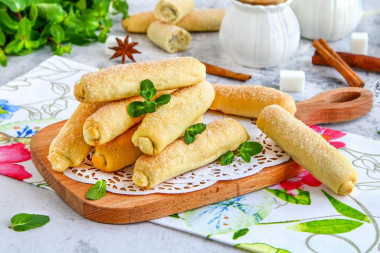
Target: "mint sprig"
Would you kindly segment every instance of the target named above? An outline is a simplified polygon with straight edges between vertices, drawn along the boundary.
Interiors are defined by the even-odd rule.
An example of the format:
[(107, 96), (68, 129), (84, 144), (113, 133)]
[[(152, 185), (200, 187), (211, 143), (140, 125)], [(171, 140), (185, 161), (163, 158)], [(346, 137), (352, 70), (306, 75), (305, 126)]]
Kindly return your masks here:
[(229, 151), (221, 156), (221, 164), (224, 165), (228, 165), (232, 163), (234, 159), (236, 152), (236, 155), (241, 157), (244, 161), (248, 163), (250, 162), (252, 157), (262, 152), (263, 148), (263, 147), (260, 143), (256, 142), (252, 142), (244, 141), (239, 147), (235, 153), (231, 151)]
[(144, 114), (148, 113), (152, 113), (156, 111), (158, 106), (160, 106), (166, 104), (170, 101), (171, 97), (170, 94), (164, 94), (152, 101), (153, 97), (155, 96), (157, 92), (152, 81), (148, 79), (144, 79), (140, 84), (140, 95), (147, 101), (141, 102), (142, 101), (137, 101), (133, 102), (128, 105), (128, 112), (131, 117), (139, 117)]
[(100, 199), (105, 196), (106, 192), (106, 182), (103, 180), (99, 180), (94, 184), (86, 194), (86, 199), (92, 200), (96, 200)]
[(35, 214), (20, 213), (15, 215), (11, 218), (11, 224), (8, 228), (15, 230), (13, 231), (21, 232), (29, 230), (35, 228), (43, 226), (49, 222), (50, 220), (49, 216)]
[(228, 165), (232, 163), (234, 159), (235, 155), (234, 152), (230, 151), (228, 151), (228, 152), (222, 155), (221, 158), (221, 164), (224, 165)]
[(186, 144), (190, 144), (194, 142), (196, 140), (196, 136), (197, 134), (201, 134), (206, 128), (206, 125), (202, 123), (192, 124), (186, 131), (185, 129), (184, 139), (186, 143)]

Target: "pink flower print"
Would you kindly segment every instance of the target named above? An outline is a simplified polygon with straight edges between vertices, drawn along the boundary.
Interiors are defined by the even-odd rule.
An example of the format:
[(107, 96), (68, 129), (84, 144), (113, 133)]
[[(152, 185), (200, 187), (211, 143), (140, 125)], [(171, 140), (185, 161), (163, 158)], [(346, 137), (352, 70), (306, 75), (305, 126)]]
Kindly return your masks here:
[(319, 181), (312, 175), (308, 172), (307, 171), (303, 171), (303, 172), (296, 176), (288, 180), (281, 182), (273, 187), (273, 188), (278, 189), (286, 189), (287, 193), (294, 196), (298, 195), (298, 193), (297, 189), (301, 189), (304, 190), (304, 186), (307, 185), (311, 187), (317, 187), (323, 184)]
[(347, 145), (343, 142), (332, 141), (340, 138), (346, 135), (346, 133), (339, 131), (327, 128), (320, 127), (315, 125), (314, 125), (309, 127), (313, 129), (313, 130), (322, 135), (323, 138), (327, 141), (333, 146), (338, 149), (346, 146)]
[(30, 173), (25, 170), (24, 166), (17, 164), (13, 164), (15, 163), (27, 161), (31, 158), (29, 150), (26, 148), (25, 144), (21, 143), (14, 143), (10, 145), (0, 146), (0, 174), (14, 178), (22, 181), (23, 180), (32, 177)]

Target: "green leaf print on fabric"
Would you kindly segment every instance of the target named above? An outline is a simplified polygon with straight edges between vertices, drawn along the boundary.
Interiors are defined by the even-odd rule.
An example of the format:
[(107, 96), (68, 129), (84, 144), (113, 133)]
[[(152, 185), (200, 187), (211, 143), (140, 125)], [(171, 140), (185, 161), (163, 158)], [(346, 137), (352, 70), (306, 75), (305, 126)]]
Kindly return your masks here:
[(196, 209), (184, 212), (183, 217), (186, 225), (197, 231), (206, 235), (227, 233), (250, 227), (258, 223), (266, 217), (267, 217), (272, 210), (274, 202), (273, 197), (264, 191), (261, 191), (254, 195), (245, 195)]
[(368, 216), (357, 210), (347, 205), (336, 199), (327, 193), (326, 191), (322, 190), (322, 191), (324, 194), (328, 199), (334, 208), (341, 214), (347, 217), (362, 221), (369, 223), (370, 223), (370, 220)]
[(232, 239), (235, 240), (245, 235), (249, 232), (249, 229), (248, 228), (244, 228), (244, 229), (239, 230), (235, 232)]
[(246, 250), (251, 252), (260, 253), (289, 253), (291, 252), (284, 249), (282, 249), (276, 248), (267, 244), (261, 243), (257, 243), (249, 244), (243, 243), (245, 244), (237, 244), (233, 247), (235, 247)]
[(299, 189), (297, 189), (298, 193), (298, 195), (294, 196), (286, 192), (286, 189), (281, 190), (275, 189), (269, 189), (267, 188), (266, 190), (277, 197), (292, 204), (305, 205), (310, 205), (311, 203), (310, 194), (308, 191), (304, 191)]
[(349, 232), (359, 227), (365, 223), (353, 220), (341, 219), (326, 219), (324, 220), (318, 220), (300, 223), (297, 224), (292, 226), (287, 227), (287, 229), (293, 230), (295, 231), (312, 233), (317, 234), (339, 234)]

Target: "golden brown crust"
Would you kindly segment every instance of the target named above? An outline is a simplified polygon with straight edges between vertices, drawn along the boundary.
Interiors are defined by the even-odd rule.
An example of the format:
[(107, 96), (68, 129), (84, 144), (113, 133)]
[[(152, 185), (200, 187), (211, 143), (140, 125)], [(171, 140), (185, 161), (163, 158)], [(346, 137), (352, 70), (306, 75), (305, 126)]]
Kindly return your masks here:
[(249, 136), (245, 129), (241, 124), (234, 120), (229, 118), (225, 118), (208, 124), (206, 130), (197, 136), (195, 142), (188, 144), (185, 143), (183, 138), (179, 138), (164, 149), (160, 154), (152, 156), (146, 155), (141, 156), (136, 162), (133, 174), (133, 182), (140, 187), (151, 188), (163, 182), (188, 171), (198, 168), (218, 159), (220, 156), (228, 151), (237, 149), (239, 145), (245, 141), (249, 140)]
[(271, 105), (262, 110), (257, 121), (257, 126), (268, 136), (272, 139), (298, 163), (324, 184), (331, 188), (336, 193), (343, 195), (348, 195), (353, 189), (357, 179), (357, 174), (355, 169), (347, 158), (340, 153), (337, 149), (332, 146), (321, 136), (278, 105)]
[(294, 115), (296, 111), (296, 106), (292, 97), (286, 93), (275, 89), (258, 85), (228, 85), (214, 84), (215, 94), (215, 98), (210, 108), (212, 110), (220, 111), (224, 113), (253, 118), (257, 118), (262, 109), (269, 105), (276, 104), (284, 108), (292, 114)]
[(92, 161), (95, 167), (103, 171), (108, 172), (113, 172), (121, 169), (132, 164), (143, 154), (139, 148), (134, 146), (132, 142), (132, 136), (137, 129), (139, 125), (136, 125), (131, 128), (111, 141), (103, 145), (97, 146), (94, 147), (94, 153), (92, 157)]
[[(226, 10), (222, 9), (196, 9), (191, 12), (175, 24), (189, 32), (206, 32), (219, 31), (220, 26), (226, 12)], [(135, 14), (123, 20), (122, 23), (123, 28), (128, 32), (133, 33), (146, 33), (150, 24), (157, 20), (154, 16), (154, 11), (148, 11)]]
[(177, 22), (191, 12), (194, 8), (194, 1), (192, 0), (160, 0), (156, 5), (154, 10), (154, 14), (157, 19), (166, 23), (173, 24), (177, 23)]
[(140, 93), (140, 82), (148, 78), (153, 82), (155, 87), (158, 91), (163, 90), (168, 90), (193, 85), (198, 83), (205, 79), (206, 74), (204, 65), (193, 57), (176, 57), (153, 61), (141, 62), (112, 66), (102, 70), (84, 74), (79, 82), (74, 88), (74, 94), (78, 101), (88, 103), (107, 101), (112, 101), (139, 95)]
[(147, 114), (143, 120), (140, 126), (133, 136), (132, 139), (134, 145), (139, 147), (146, 154), (152, 155), (160, 153), (164, 148), (178, 138), (193, 122), (207, 111), (214, 98), (214, 90), (210, 83), (204, 81), (199, 84), (184, 88), (179, 89), (173, 93), (172, 93), (170, 102), (162, 106), (158, 107), (156, 112)]
[(154, 21), (149, 27), (147, 33), (148, 38), (154, 43), (165, 51), (170, 53), (174, 53), (186, 50), (189, 45), (191, 41), (191, 37), (190, 33), (183, 29), (173, 24), (169, 24), (158, 21)]
[(69, 167), (78, 166), (89, 153), (92, 147), (85, 142), (83, 135), (83, 125), (86, 119), (104, 105), (104, 103), (94, 104), (88, 104), (80, 103), (70, 118), (61, 129), (50, 145), (48, 159), (51, 163), (53, 169), (57, 171), (62, 172)]
[(112, 140), (139, 122), (144, 118), (144, 115), (136, 118), (131, 117), (128, 113), (127, 109), (129, 104), (135, 101), (145, 101), (141, 96), (134, 97), (111, 102), (101, 108), (89, 117), (88, 117), (83, 125), (83, 133), (85, 141), (90, 145), (94, 146), (98, 145), (102, 145)]

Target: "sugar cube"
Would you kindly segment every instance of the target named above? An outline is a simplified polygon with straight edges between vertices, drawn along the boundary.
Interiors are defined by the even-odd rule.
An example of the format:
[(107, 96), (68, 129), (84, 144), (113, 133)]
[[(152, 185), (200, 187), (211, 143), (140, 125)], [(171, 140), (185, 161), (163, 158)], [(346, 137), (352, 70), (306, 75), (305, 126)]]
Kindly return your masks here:
[(304, 92), (305, 84), (305, 73), (302, 71), (285, 70), (281, 70), (280, 73), (280, 90), (286, 92), (300, 92), (298, 93)]
[(367, 55), (368, 43), (368, 33), (352, 33), (351, 36), (351, 44), (350, 49), (351, 53), (358, 54)]
[[(109, 49), (109, 47), (113, 47), (118, 46), (118, 44), (116, 40), (116, 38), (119, 38), (124, 44), (124, 40), (125, 36), (121, 36), (109, 35), (106, 40), (105, 45), (105, 51), (106, 55), (111, 56), (115, 53), (115, 51), (111, 49)], [(132, 41), (132, 39), (130, 36), (128, 42), (129, 43), (133, 42)]]

